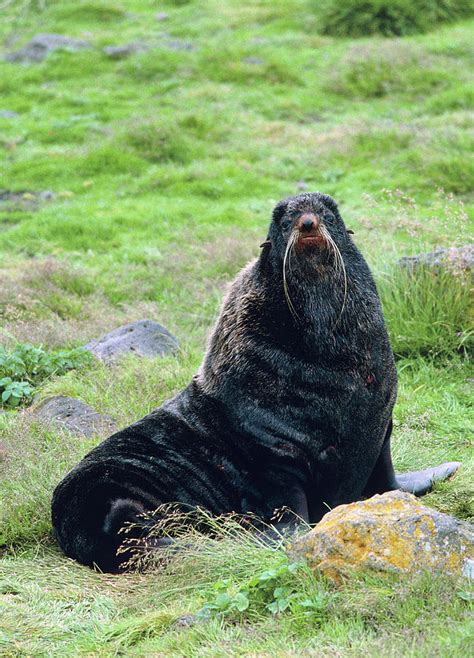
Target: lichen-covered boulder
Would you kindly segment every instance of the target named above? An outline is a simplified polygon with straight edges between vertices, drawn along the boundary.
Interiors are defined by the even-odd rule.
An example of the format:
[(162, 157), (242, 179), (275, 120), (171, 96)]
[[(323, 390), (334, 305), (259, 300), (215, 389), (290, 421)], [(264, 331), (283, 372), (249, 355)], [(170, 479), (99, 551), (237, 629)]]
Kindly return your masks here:
[(422, 570), (441, 571), (445, 573), (472, 576), (474, 560), (474, 526), (421, 504), (413, 495), (400, 491), (392, 491), (363, 501), (339, 506), (330, 511), (313, 530), (297, 539), (290, 548), (292, 556), (297, 559), (304, 558), (314, 570), (320, 571), (335, 582), (340, 582), (343, 574), (351, 570), (373, 570), (396, 573), (417, 572)]

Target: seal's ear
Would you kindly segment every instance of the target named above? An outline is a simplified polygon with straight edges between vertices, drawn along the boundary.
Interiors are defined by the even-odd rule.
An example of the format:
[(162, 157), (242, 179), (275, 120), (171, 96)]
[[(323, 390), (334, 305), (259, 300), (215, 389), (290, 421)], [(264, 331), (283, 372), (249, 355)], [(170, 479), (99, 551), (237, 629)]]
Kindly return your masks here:
[(269, 247), (271, 247), (271, 243), (272, 244), (270, 239), (267, 239), (267, 240), (260, 244), (260, 248)]
[(275, 206), (273, 210), (272, 217), (273, 222), (277, 223), (278, 224), (280, 222), (286, 211), (288, 206), (288, 199), (283, 199)]

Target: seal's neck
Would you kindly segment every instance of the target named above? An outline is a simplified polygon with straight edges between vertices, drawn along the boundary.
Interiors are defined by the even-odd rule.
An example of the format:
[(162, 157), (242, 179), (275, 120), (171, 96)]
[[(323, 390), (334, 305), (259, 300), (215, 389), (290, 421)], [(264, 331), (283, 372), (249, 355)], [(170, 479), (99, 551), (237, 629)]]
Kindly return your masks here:
[(296, 257), (283, 269), (283, 262), (278, 258), (268, 259), (266, 263), (260, 263), (260, 270), (263, 284), (268, 292), (265, 298), (269, 301), (268, 313), (281, 327), (281, 338), (291, 340), (293, 335), (299, 335), (302, 341), (313, 349), (315, 345), (327, 344), (332, 336), (357, 332), (367, 333), (375, 323), (383, 322), (375, 286), (367, 265), (360, 253), (356, 252), (342, 255), (343, 263), (337, 263), (331, 254), (323, 253), (308, 257)]

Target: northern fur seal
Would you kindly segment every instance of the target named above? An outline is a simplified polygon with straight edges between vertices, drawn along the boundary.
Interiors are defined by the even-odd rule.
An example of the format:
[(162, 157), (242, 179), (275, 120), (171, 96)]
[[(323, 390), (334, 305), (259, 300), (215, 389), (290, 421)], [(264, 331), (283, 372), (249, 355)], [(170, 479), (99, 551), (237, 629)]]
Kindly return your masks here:
[(212, 513), (252, 512), (269, 521), (275, 508), (286, 506), (312, 524), (330, 507), (398, 488), (421, 495), (429, 490), (433, 480), (449, 477), (460, 465), (453, 462), (428, 470), (395, 475), (390, 454), (391, 417), (396, 395), (396, 370), (376, 288), (367, 264), (349, 236), (333, 198), (316, 192), (285, 199), (276, 205), (261, 256), (243, 269), (231, 286), (214, 329), (201, 367), (187, 388), (146, 417), (108, 438), (91, 452), (66, 476), (53, 493), (52, 518), (55, 536), (66, 554), (87, 565), (96, 565), (103, 571), (120, 571), (121, 565), (116, 553), (120, 540), (117, 532), (126, 521), (135, 521), (138, 514), (170, 501), (206, 508)]

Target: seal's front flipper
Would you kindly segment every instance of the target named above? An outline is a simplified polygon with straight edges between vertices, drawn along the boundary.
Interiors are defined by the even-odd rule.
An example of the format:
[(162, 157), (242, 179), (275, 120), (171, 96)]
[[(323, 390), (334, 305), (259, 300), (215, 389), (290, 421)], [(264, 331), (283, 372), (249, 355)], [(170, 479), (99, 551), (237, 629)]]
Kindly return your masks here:
[(391, 420), (387, 429), (385, 440), (378, 459), (364, 491), (363, 496), (367, 498), (387, 491), (399, 489), (413, 494), (417, 496), (421, 496), (429, 492), (435, 482), (442, 481), (448, 479), (459, 469), (460, 462), (448, 462), (435, 467), (417, 471), (400, 474), (395, 473), (393, 466), (391, 454), (390, 439), (392, 427)]
[(438, 466), (418, 471), (410, 472), (402, 474), (396, 474), (397, 488), (413, 494), (417, 496), (421, 496), (427, 493), (431, 490), (434, 483), (448, 479), (459, 469), (460, 462), (448, 462)]

